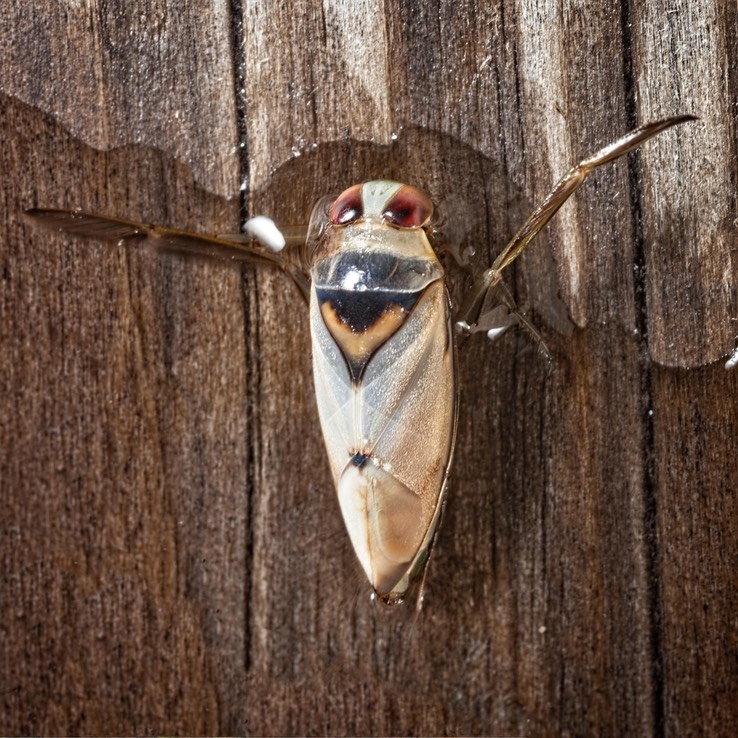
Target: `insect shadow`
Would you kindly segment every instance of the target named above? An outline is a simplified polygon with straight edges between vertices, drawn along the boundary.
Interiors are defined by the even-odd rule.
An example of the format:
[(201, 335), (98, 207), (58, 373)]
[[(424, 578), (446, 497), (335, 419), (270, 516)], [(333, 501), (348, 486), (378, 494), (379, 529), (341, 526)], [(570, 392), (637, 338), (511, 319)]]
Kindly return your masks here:
[[(322, 430), (342, 513), (353, 547), (377, 597), (387, 604), (398, 604), (416, 582), (420, 607), (426, 568), (446, 498), (445, 493), (456, 438), (458, 381), (454, 332), (464, 337), (479, 330), (496, 337), (514, 323), (522, 325), (543, 348), (543, 340), (531, 321), (518, 308), (512, 292), (501, 276), (593, 169), (617, 158), (654, 135), (691, 117), (683, 116), (648, 124), (631, 132), (577, 164), (561, 180), (494, 259), (462, 245), (467, 240), (489, 244), (492, 239), (469, 236), (475, 225), (471, 213), (490, 211), (489, 204), (509, 201), (488, 187), (500, 181), (488, 173), (476, 194), (456, 190), (472, 210), (460, 206), (438, 219), (428, 195), (416, 188), (395, 181), (410, 179), (410, 153), (427, 166), (432, 156), (422, 157), (425, 141), (421, 135), (404, 146), (364, 148), (350, 141), (329, 157), (338, 176), (350, 183), (353, 166), (363, 173), (364, 182), (315, 207), (310, 229), (299, 234), (282, 256), (256, 246), (81, 212), (50, 210), (30, 210), (28, 216), (49, 227), (98, 238), (146, 243), (156, 248), (244, 260), (284, 270), (309, 302), (315, 388)], [(466, 156), (436, 143), (437, 171), (447, 173), (447, 161), (473, 172), (483, 167), (478, 154)], [(300, 202), (296, 183), (316, 185), (320, 170), (272, 176), (273, 187)], [(442, 176), (429, 182), (417, 177), (431, 194), (445, 186)], [(257, 203), (281, 219), (277, 203)], [(471, 279), (471, 288), (452, 271), (466, 270)], [(314, 147), (314, 162), (322, 162), (320, 147)], [(300, 169), (309, 167), (310, 159), (300, 157)], [(332, 183), (324, 178), (323, 187), (328, 190)], [(484, 268), (471, 266), (481, 258)]]

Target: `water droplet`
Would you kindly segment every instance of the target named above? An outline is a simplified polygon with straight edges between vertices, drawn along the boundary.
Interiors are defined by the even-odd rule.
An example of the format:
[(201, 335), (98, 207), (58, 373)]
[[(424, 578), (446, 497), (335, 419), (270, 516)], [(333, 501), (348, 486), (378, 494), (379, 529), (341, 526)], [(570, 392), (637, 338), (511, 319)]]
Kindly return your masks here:
[(730, 357), (724, 366), (726, 370), (734, 369), (738, 364), (738, 345), (733, 351)]

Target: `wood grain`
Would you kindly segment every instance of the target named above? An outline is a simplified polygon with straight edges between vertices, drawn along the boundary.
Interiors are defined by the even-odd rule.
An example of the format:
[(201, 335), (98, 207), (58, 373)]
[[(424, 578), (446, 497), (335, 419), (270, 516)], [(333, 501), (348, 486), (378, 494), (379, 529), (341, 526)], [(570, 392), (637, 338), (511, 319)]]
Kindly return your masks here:
[[(722, 369), (736, 334), (736, 8), (710, 1), (631, 4), (379, 0), (215, 3), (53, 3), (38, 9), (11, 0), (0, 42), (0, 210), (0, 495), (0, 732), (7, 734), (407, 734), (652, 736), (729, 735), (738, 718), (736, 658), (738, 421), (736, 373)], [(298, 293), (277, 275), (127, 251), (34, 231), (20, 217), (24, 207), (67, 206), (212, 232), (235, 231), (246, 212), (264, 212), (284, 223), (304, 223), (316, 198), (365, 179), (388, 175), (427, 188), (446, 214), (449, 237), (487, 262), (569, 166), (641, 121), (679, 113), (697, 113), (701, 121), (668, 132), (591, 178), (507, 277), (543, 332), (555, 359), (550, 369), (524, 336), (512, 333), (496, 344), (470, 340), (460, 359), (462, 406), (451, 495), (427, 579), (427, 607), (416, 622), (409, 606), (390, 613), (374, 609), (341, 523), (317, 425), (306, 313)]]

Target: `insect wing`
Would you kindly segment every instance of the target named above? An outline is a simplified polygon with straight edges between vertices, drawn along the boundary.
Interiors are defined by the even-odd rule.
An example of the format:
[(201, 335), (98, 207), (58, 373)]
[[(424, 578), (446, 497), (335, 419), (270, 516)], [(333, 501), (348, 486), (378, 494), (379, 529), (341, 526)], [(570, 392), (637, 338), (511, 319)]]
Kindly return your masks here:
[(436, 523), (452, 449), (455, 405), (453, 344), (449, 334), (448, 300), (442, 279), (427, 285), (401, 327), (375, 350), (359, 378), (326, 323), (315, 287), (310, 298), (314, 380), (321, 424), (344, 521), (359, 561), (375, 590), (382, 596), (401, 598), (417, 559), (424, 554)]

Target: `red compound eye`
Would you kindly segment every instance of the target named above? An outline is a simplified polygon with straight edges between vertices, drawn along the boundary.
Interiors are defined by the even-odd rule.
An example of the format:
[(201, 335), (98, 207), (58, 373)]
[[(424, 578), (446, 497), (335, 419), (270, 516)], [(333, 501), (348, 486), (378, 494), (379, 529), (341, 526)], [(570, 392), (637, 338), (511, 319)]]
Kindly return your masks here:
[(361, 194), (362, 184), (357, 184), (344, 191), (333, 203), (330, 209), (329, 214), (330, 222), (334, 225), (347, 225), (359, 219), (363, 214), (363, 207)]
[(423, 191), (408, 185), (403, 185), (389, 202), (383, 214), (383, 218), (395, 227), (408, 229), (419, 228), (427, 224), (433, 213), (433, 205), (430, 199)]

